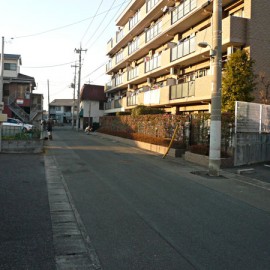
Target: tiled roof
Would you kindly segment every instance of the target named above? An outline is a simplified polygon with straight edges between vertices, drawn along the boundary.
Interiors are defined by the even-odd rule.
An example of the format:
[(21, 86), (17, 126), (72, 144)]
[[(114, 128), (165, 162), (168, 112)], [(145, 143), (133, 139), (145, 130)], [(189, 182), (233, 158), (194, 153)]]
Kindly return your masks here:
[(81, 92), (80, 96), (81, 100), (85, 100), (100, 101), (106, 101), (106, 96), (104, 90), (104, 86), (99, 85), (85, 84), (84, 84), (81, 90)]
[[(21, 55), (15, 54), (4, 54), (4, 59), (7, 60), (20, 60), (20, 64), (22, 64), (21, 61)], [(0, 57), (1, 59), (1, 55), (0, 53)]]
[(31, 83), (32, 85), (32, 87), (36, 87), (36, 85), (35, 78), (30, 76), (19, 73), (18, 73), (17, 77), (11, 78), (9, 78), (9, 81), (12, 83)]
[[(73, 99), (56, 99), (52, 101), (52, 103), (51, 101), (49, 105), (52, 106), (72, 106), (73, 104)], [(75, 105), (77, 101), (78, 100), (75, 100)]]

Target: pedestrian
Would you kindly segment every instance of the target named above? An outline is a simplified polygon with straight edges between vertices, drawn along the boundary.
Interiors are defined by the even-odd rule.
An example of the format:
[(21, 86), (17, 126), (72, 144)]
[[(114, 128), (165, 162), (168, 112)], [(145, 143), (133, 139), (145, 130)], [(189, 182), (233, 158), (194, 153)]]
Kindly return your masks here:
[(41, 128), (40, 129), (41, 133), (41, 137), (40, 135), (41, 139), (45, 139), (46, 135), (45, 136), (46, 128), (46, 123), (45, 119), (42, 119), (41, 122)]
[(85, 132), (87, 135), (91, 134), (89, 133), (93, 131), (93, 129), (90, 125), (85, 128)]
[(50, 118), (47, 123), (47, 127), (48, 137), (51, 141), (52, 139), (52, 127), (53, 123), (51, 118)]

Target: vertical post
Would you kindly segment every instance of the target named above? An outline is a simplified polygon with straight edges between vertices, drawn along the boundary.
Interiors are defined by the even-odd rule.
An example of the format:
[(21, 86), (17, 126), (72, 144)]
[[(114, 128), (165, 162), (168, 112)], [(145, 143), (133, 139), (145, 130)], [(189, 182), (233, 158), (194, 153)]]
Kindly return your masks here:
[(79, 118), (80, 108), (80, 92), (81, 76), (81, 52), (84, 51), (86, 52), (88, 50), (83, 50), (80, 44), (80, 49), (75, 49), (75, 52), (78, 53), (79, 53), (79, 64), (78, 79), (78, 83), (77, 100), (77, 131), (79, 131), (80, 123), (79, 124), (80, 116)]
[(79, 124), (80, 118), (80, 91), (81, 75), (81, 48), (80, 46), (79, 57), (79, 65), (78, 78), (78, 82), (77, 99), (77, 131), (79, 131), (80, 123)]
[(213, 176), (219, 176), (220, 172), (220, 164), (221, 142), (221, 80), (222, 60), (221, 62), (222, 56), (222, 0), (213, 0), (213, 45), (215, 52), (214, 60), (213, 65), (213, 76), (212, 87), (211, 102), (212, 106), (211, 113), (210, 139), (209, 160), (209, 174)]
[(2, 37), (2, 44), (1, 61), (1, 68), (0, 85), (0, 114), (2, 113), (3, 107), (3, 85), (4, 69), (4, 37)]
[(49, 89), (49, 80), (47, 80), (48, 95), (48, 118), (47, 120), (51, 119), (50, 118), (50, 106), (49, 105), (50, 101), (50, 97), (49, 96), (50, 96)]
[(77, 66), (78, 67), (75, 62), (75, 65), (72, 65), (70, 66), (75, 68), (74, 79), (73, 95), (72, 111), (72, 127), (73, 129), (75, 125), (74, 124), (75, 106), (75, 97), (76, 81)]
[[(0, 114), (2, 114), (3, 108), (4, 110), (3, 95), (3, 85), (4, 69), (4, 37), (2, 37), (2, 44), (1, 61), (1, 67), (0, 84)], [(0, 152), (2, 152), (2, 126), (0, 123)]]

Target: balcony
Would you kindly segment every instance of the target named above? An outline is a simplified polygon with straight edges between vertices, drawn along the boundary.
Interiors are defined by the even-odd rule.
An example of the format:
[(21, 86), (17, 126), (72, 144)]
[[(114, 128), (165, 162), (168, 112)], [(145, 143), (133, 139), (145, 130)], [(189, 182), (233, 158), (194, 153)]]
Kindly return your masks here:
[[(107, 72), (117, 72), (117, 69), (125, 67), (127, 61), (132, 61), (135, 59), (139, 59), (147, 54), (150, 49), (158, 47), (172, 40), (172, 37), (189, 29), (197, 22), (198, 23), (206, 18), (206, 13), (202, 12), (201, 7), (206, 2), (203, 0), (197, 0), (197, 5), (193, 4), (196, 2), (191, 1), (188, 11), (183, 10), (183, 16), (177, 15), (176, 17), (175, 11), (165, 13), (159, 25), (160, 33), (148, 42), (145, 41), (147, 32), (141, 31), (131, 35), (133, 37), (137, 36), (138, 38), (139, 49), (130, 55), (126, 46), (127, 42), (132, 40), (126, 40), (126, 43), (122, 43), (125, 39), (125, 30), (124, 32), (124, 36), (121, 41), (121, 46), (117, 47), (117, 46), (110, 52), (113, 54), (117, 52), (123, 47), (123, 57), (121, 61), (116, 62), (115, 55), (112, 59), (113, 64), (107, 67)], [(228, 46), (240, 46), (246, 44), (246, 31), (248, 19), (233, 16), (229, 16), (223, 20), (222, 24), (223, 32), (223, 51), (225, 52)], [(212, 28), (208, 26), (208, 28), (196, 34), (196, 41), (205, 41), (212, 45)], [(148, 20), (141, 15), (140, 15), (143, 21)], [(211, 13), (211, 4), (208, 9)], [(143, 12), (144, 6), (139, 12)], [(161, 12), (159, 11), (154, 8), (157, 12)]]
[(116, 100), (111, 100), (105, 103), (105, 113), (114, 113), (118, 112), (125, 111), (127, 99), (126, 97), (122, 97), (124, 98), (114, 99)]
[(247, 26), (249, 19), (233, 16), (229, 16), (222, 21), (222, 43), (223, 47), (232, 46), (240, 46), (246, 44), (247, 38)]
[(175, 85), (161, 87), (153, 89), (146, 91), (139, 91), (135, 92), (127, 98), (127, 108), (131, 109), (136, 106), (142, 104), (150, 106), (169, 106), (193, 104), (201, 104), (201, 102), (210, 102), (211, 98), (211, 88), (212, 76), (207, 76), (198, 78), (194, 81), (184, 83)]

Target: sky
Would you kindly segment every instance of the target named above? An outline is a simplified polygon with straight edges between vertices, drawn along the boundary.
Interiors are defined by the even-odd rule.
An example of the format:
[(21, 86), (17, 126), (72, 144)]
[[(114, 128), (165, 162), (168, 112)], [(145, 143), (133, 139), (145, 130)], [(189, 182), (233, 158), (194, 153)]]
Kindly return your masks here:
[[(21, 54), (22, 64), (20, 68), (20, 73), (34, 77), (37, 85), (35, 93), (43, 94), (44, 98), (44, 109), (48, 109), (48, 96), (51, 103), (54, 99), (73, 99), (73, 90), (70, 86), (74, 81), (75, 68), (71, 66), (79, 63), (79, 54), (75, 52), (75, 49), (87, 50), (82, 52), (81, 86), (85, 83), (103, 85), (109, 81), (109, 77), (105, 73), (105, 66), (108, 60), (107, 54), (107, 42), (114, 36), (117, 29), (115, 21), (131, 0), (48, 0), (44, 1), (30, 0), (10, 0), (1, 2), (0, 31), (0, 36), (5, 38), (4, 49), (4, 54)], [(77, 96), (77, 85), (76, 87), (76, 98)]]

